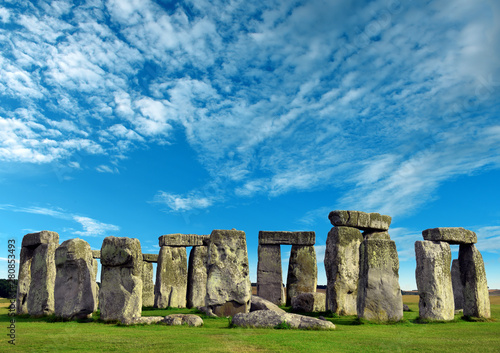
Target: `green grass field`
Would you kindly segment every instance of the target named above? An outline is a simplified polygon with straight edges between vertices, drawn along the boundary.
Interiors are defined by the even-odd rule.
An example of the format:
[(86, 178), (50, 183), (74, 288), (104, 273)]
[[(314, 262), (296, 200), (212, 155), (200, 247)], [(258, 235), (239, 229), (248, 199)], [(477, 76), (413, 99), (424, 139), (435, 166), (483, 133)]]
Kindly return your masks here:
[[(356, 317), (329, 318), (338, 328), (334, 331), (314, 331), (229, 328), (227, 318), (208, 318), (202, 315), (205, 323), (201, 328), (156, 325), (146, 326), (122, 326), (97, 322), (50, 322), (50, 319), (16, 318), (16, 346), (8, 344), (8, 332), (9, 318), (7, 314), (7, 299), (0, 300), (0, 318), (2, 330), (0, 347), (0, 352), (42, 352), (65, 351), (96, 352), (500, 352), (500, 297), (491, 296), (492, 321), (488, 322), (468, 322), (457, 317), (454, 322), (445, 323), (421, 324), (414, 322), (418, 315), (418, 296), (404, 296), (404, 301), (413, 311), (404, 313), (405, 322), (391, 325), (357, 324)], [(194, 313), (189, 309), (175, 309), (169, 310), (145, 309), (142, 316), (163, 316), (173, 313)]]

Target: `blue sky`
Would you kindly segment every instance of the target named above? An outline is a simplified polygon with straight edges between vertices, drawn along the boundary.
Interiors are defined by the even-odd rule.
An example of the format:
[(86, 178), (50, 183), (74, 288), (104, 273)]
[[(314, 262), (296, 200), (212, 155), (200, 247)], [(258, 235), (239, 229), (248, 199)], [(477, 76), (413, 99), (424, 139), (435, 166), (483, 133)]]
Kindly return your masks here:
[[(19, 248), (23, 234), (45, 229), (59, 232), (61, 241), (76, 237), (87, 240), (94, 249), (100, 249), (103, 238), (110, 235), (140, 238), (143, 252), (158, 252), (158, 236), (170, 233), (208, 234), (214, 229), (237, 229), (246, 231), (252, 280), (256, 280), (258, 230), (315, 230), (320, 284), (326, 284), (323, 261), (325, 242), (330, 227), (327, 215), (333, 209), (351, 209), (392, 215), (391, 237), (396, 241), (400, 259), (400, 282), (403, 289), (415, 289), (414, 241), (422, 240), (421, 231), (432, 227), (461, 226), (477, 232), (490, 288), (500, 288), (500, 60), (500, 4), (496, 1), (262, 1), (132, 1), (4, 1), (0, 7), (0, 235), (3, 245), (0, 258), (7, 258), (7, 239), (15, 238)], [(289, 247), (282, 247), (282, 259), (286, 273)], [(6, 278), (7, 262), (0, 260), (0, 277)]]

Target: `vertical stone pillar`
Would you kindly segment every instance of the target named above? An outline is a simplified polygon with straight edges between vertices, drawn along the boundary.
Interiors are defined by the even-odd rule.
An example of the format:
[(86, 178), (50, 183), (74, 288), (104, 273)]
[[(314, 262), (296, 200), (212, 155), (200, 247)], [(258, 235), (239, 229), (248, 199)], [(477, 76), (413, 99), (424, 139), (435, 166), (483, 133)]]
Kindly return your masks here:
[(282, 275), (281, 252), (279, 244), (269, 245), (263, 245), (259, 244), (258, 249), (257, 289), (257, 295), (262, 298), (267, 300), (277, 305), (283, 305), (282, 290), (283, 287), (282, 282)]
[(403, 308), (402, 297), (399, 282), (399, 261), (395, 242), (389, 240), (367, 239), (362, 242), (360, 248), (360, 275), (358, 287), (358, 298), (357, 303), (358, 317), (373, 321), (398, 321), (402, 319), (403, 315)]
[(326, 306), (326, 310), (329, 310), (339, 315), (357, 315), (357, 303), (359, 272), (359, 248), (363, 238), (360, 231), (355, 228), (341, 226), (332, 228), (327, 237), (324, 263), (327, 279)]
[(451, 269), (451, 274), (453, 291), (455, 307), (455, 310), (459, 310), (464, 308), (464, 287), (461, 280), (459, 261), (458, 259), (453, 259)]
[(97, 283), (98, 263), (97, 259), (95, 258), (94, 258), (92, 263), (93, 265), (93, 280), (95, 283), (95, 290), (96, 288), (95, 295), (95, 305), (94, 312), (98, 310), (99, 306), (99, 286)]
[(480, 253), (477, 249), (474, 244), (461, 244), (459, 250), (459, 264), (462, 283), (464, 287), (464, 316), (469, 316), (481, 318), (490, 318), (491, 314), (488, 288), (483, 259)]
[(187, 281), (187, 253), (185, 247), (181, 247), (161, 246), (157, 266), (154, 306), (158, 308), (162, 308), (173, 307), (182, 308), (186, 307)]
[(287, 292), (286, 305), (290, 306), (293, 297), (300, 293), (312, 292), (316, 292), (317, 282), (317, 266), (315, 248), (312, 246), (292, 245), (289, 263), (287, 281)]
[(208, 270), (207, 285), (207, 292), (205, 302), (208, 314), (213, 314), (217, 316), (233, 316), (237, 313), (241, 312), (245, 313), (249, 312), (252, 292), (249, 271), (246, 237), (244, 231), (239, 231), (234, 230), (213, 230), (209, 239), (207, 266)]
[(417, 266), (415, 272), (417, 285), (420, 298), (419, 303), (419, 316), (424, 319), (431, 320), (454, 320), (454, 301), (450, 268), (451, 260), (451, 252), (449, 243), (434, 241), (415, 241), (415, 249)]
[(142, 298), (142, 305), (145, 307), (152, 307), (154, 304), (154, 294), (153, 271), (153, 264), (149, 262), (143, 261), (142, 279), (143, 283)]
[(77, 319), (90, 318), (96, 307), (95, 296), (96, 298), (96, 285), (94, 269), (94, 261), (90, 246), (86, 241), (76, 238), (63, 242), (57, 249), (55, 253), (56, 274), (54, 298), (55, 302), (55, 315), (67, 319)]
[(127, 322), (141, 317), (142, 303), (142, 271), (143, 263), (141, 247), (139, 240), (133, 238), (117, 237), (109, 236), (104, 239), (101, 250), (101, 276), (100, 307), (101, 319), (106, 321), (117, 320), (123, 322)]
[(191, 249), (189, 258), (187, 290), (187, 308), (196, 308), (205, 306), (205, 300), (207, 284), (207, 254), (208, 246), (196, 246)]
[(18, 314), (28, 314), (34, 316), (50, 315), (54, 313), (54, 289), (56, 273), (55, 261), (54, 257), (55, 251), (59, 244), (59, 236), (57, 232), (44, 231), (36, 233), (31, 233), (24, 236), (22, 243), (18, 281), (18, 287), (16, 301)]

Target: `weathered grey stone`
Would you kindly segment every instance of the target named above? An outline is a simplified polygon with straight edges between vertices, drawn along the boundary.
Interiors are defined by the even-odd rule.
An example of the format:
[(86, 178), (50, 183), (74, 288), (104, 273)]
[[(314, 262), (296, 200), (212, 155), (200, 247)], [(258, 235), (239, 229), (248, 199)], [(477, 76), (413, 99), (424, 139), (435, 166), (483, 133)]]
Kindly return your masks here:
[(285, 311), (274, 304), (273, 303), (258, 296), (253, 295), (251, 299), (251, 306), (250, 311), (265, 310), (271, 310), (284, 313)]
[(391, 240), (389, 233), (387, 231), (383, 232), (370, 231), (366, 231), (364, 232), (363, 233), (363, 239), (385, 240)]
[(270, 310), (261, 310), (248, 313), (237, 313), (232, 319), (232, 324), (239, 327), (262, 328), (273, 328), (282, 323), (285, 322), (290, 325), (291, 328), (298, 329), (330, 330), (335, 329), (335, 325), (331, 322), (301, 315), (288, 313), (283, 313)]
[(95, 303), (94, 312), (98, 310), (99, 306), (99, 286), (96, 281), (97, 281), (98, 265), (98, 263), (97, 259), (94, 258), (92, 264), (93, 262), (93, 269), (92, 278), (95, 283)]
[(469, 230), (465, 229), (461, 227), (443, 227), (439, 228), (425, 229), (422, 233), (424, 240), (435, 241), (441, 241), (446, 242), (450, 244), (472, 244), (477, 243), (477, 237), (475, 233)]
[(164, 323), (168, 325), (186, 325), (190, 326), (199, 327), (203, 326), (203, 320), (199, 316), (192, 314), (170, 314), (172, 315), (165, 316), (165, 318), (161, 321)]
[(28, 306), (27, 308), (28, 300), (27, 302), (31, 281), (31, 266), (33, 255), (34, 250), (26, 247), (21, 247), (19, 267), (18, 282), (16, 300), (16, 311), (18, 315), (28, 314)]
[(392, 220), (390, 216), (385, 215), (381, 215), (378, 213), (368, 213), (357, 211), (336, 210), (329, 213), (329, 218), (333, 226), (343, 226), (356, 228), (362, 230), (374, 231), (379, 230), (384, 231), (388, 230)]
[(101, 251), (99, 250), (92, 250), (92, 255), (94, 259), (100, 259), (101, 255)]
[(300, 293), (291, 299), (291, 303), (293, 311), (314, 312), (325, 312), (326, 297), (325, 293), (319, 293), (315, 292), (313, 293)]
[(327, 237), (324, 262), (327, 279), (326, 306), (326, 310), (334, 312), (338, 315), (357, 315), (357, 302), (359, 271), (359, 248), (363, 238), (359, 230), (355, 228), (347, 227), (333, 227)]
[(454, 319), (454, 305), (452, 285), (450, 268), (451, 262), (451, 254), (450, 245), (444, 242), (422, 241), (415, 241), (416, 264), (417, 263), (415, 272), (417, 285), (420, 298), (419, 303), (419, 315), (421, 319), (445, 321)]
[(287, 295), (286, 302), (289, 307), (291, 304), (291, 299), (296, 295), (302, 292), (315, 292), (317, 285), (317, 270), (316, 255), (314, 246), (305, 246), (293, 245), (291, 249), (287, 279)]
[(155, 288), (155, 295), (154, 306), (158, 308), (165, 308), (169, 307), (186, 308), (187, 282), (187, 253), (185, 247), (178, 247), (162, 246), (160, 250), (157, 266), (157, 270)]
[(143, 261), (153, 263), (157, 263), (158, 261), (158, 254), (142, 254), (143, 258)]
[(283, 293), (281, 254), (280, 245), (265, 245), (259, 244), (258, 249), (257, 287), (257, 295), (277, 305), (283, 305), (282, 291)]
[(90, 246), (86, 241), (76, 238), (65, 241), (56, 249), (55, 254), (56, 274), (54, 295), (55, 307), (54, 315), (68, 319), (77, 319), (90, 318), (96, 307), (96, 285), (94, 270), (94, 261)]
[(142, 307), (152, 307), (154, 304), (154, 297), (155, 297), (154, 293), (153, 272), (153, 264), (149, 262), (143, 261), (142, 278), (143, 285), (142, 294)]
[(59, 242), (59, 237), (58, 233), (44, 230), (39, 232), (27, 234), (23, 237), (22, 243), (22, 247), (29, 247), (34, 248), (42, 244), (55, 244)]
[(491, 318), (489, 295), (486, 276), (483, 259), (480, 253), (473, 244), (461, 244), (459, 250), (459, 264), (462, 283), (464, 287), (463, 293), (464, 297), (464, 305), (463, 312), (464, 316), (468, 316), (482, 318)]
[(459, 261), (457, 258), (452, 261), (451, 274), (453, 291), (455, 307), (455, 310), (459, 310), (464, 308), (464, 287), (461, 280)]
[(406, 312), (412, 311), (411, 310), (408, 305), (404, 304), (403, 305), (403, 311)]
[(208, 235), (185, 234), (181, 234), (175, 233), (177, 234), (170, 234), (164, 235), (159, 237), (159, 246), (182, 247), (201, 246), (206, 245), (209, 239)]
[(149, 316), (145, 317), (138, 317), (128, 318), (123, 321), (121, 321), (122, 324), (129, 325), (144, 325), (144, 324), (148, 325), (155, 324), (164, 320), (164, 317), (160, 316)]
[(132, 319), (141, 317), (142, 301), (142, 270), (143, 264), (141, 246), (139, 240), (134, 238), (117, 237), (109, 236), (104, 239), (101, 249), (101, 284), (99, 300), (101, 319), (105, 321), (118, 320), (122, 322), (126, 322)]
[(208, 311), (218, 316), (232, 316), (239, 312), (247, 313), (250, 308), (250, 303), (252, 292), (249, 271), (246, 237), (244, 231), (230, 230), (214, 230), (211, 234), (208, 251), (208, 258), (207, 262), (208, 270), (206, 304)]
[(294, 232), (286, 231), (259, 231), (259, 245), (281, 245), (279, 244), (287, 245), (315, 245), (315, 232), (311, 231)]
[(187, 292), (187, 308), (201, 307), (205, 305), (206, 290), (207, 284), (207, 261), (208, 253), (207, 255), (208, 246), (197, 246), (192, 248), (190, 253), (188, 269)]
[(403, 318), (402, 297), (399, 282), (399, 261), (395, 242), (386, 240), (365, 240), (361, 243), (360, 250), (360, 277), (358, 285), (358, 298), (357, 302), (358, 316), (371, 321), (399, 321)]

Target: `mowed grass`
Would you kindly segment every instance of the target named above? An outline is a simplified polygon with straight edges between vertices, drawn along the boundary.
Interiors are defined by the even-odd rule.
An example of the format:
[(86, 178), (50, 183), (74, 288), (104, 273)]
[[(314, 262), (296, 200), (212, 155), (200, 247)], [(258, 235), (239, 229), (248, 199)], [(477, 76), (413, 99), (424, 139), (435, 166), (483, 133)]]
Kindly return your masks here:
[(90, 322), (52, 322), (46, 318), (35, 319), (24, 317), (16, 317), (16, 346), (9, 345), (7, 341), (9, 318), (7, 314), (7, 299), (0, 300), (0, 337), (3, 337), (0, 346), (0, 351), (37, 352), (69, 351), (86, 352), (280, 352), (457, 352), (500, 352), (500, 296), (491, 296), (492, 321), (486, 322), (470, 322), (460, 319), (458, 315), (454, 322), (446, 323), (420, 324), (415, 321), (418, 315), (418, 296), (404, 296), (404, 301), (412, 311), (404, 313), (404, 322), (390, 325), (359, 324), (355, 317), (326, 317), (338, 327), (335, 331), (315, 331), (229, 328), (229, 320), (225, 318), (209, 318), (191, 309), (176, 309), (162, 310), (147, 308), (143, 309), (143, 316), (163, 316), (173, 313), (196, 313), (203, 317), (204, 326), (200, 328), (181, 326), (176, 327), (159, 325), (141, 326), (122, 326), (94, 321)]

